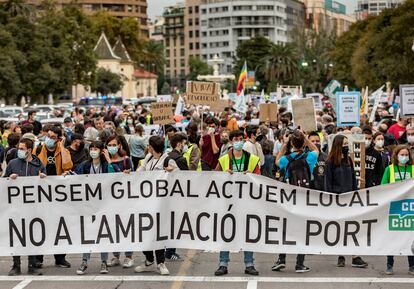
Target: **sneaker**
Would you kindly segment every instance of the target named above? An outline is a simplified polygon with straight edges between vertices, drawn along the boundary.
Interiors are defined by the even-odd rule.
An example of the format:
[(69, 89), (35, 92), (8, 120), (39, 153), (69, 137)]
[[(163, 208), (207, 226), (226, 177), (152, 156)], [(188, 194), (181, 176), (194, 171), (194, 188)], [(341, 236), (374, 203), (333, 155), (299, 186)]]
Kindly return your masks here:
[(100, 274), (107, 274), (109, 273), (107, 263), (106, 261), (102, 261), (101, 264), (100, 270)]
[(387, 267), (384, 273), (387, 275), (393, 275), (394, 274), (393, 271), (393, 266), (387, 265)]
[(28, 268), (28, 275), (40, 276), (44, 274), (39, 270), (39, 269), (32, 265), (29, 265)]
[(113, 257), (109, 263), (107, 263), (107, 266), (110, 267), (115, 267), (120, 265), (120, 261), (118, 257)]
[(260, 274), (259, 273), (255, 268), (254, 266), (248, 266), (250, 267), (246, 267), (245, 272), (245, 274), (256, 276)]
[(274, 271), (280, 271), (286, 268), (286, 264), (285, 260), (278, 259), (272, 267), (271, 270)]
[(364, 268), (368, 267), (368, 263), (364, 261), (361, 257), (357, 257), (352, 259), (352, 267), (359, 268)]
[(134, 264), (134, 260), (133, 260), (130, 258), (126, 257), (123, 262), (122, 267), (125, 268), (131, 268)]
[(151, 262), (144, 261), (142, 264), (136, 267), (135, 267), (134, 271), (137, 273), (148, 272), (152, 272), (156, 271), (156, 267), (154, 262), (149, 263)]
[(411, 275), (414, 275), (414, 266), (412, 266), (409, 268), (409, 272), (407, 272)]
[(345, 267), (345, 257), (341, 256), (339, 256), (338, 259), (337, 267)]
[(71, 266), (71, 265), (65, 258), (64, 260), (57, 262), (55, 262), (55, 266), (57, 267), (64, 268), (70, 268)]
[(169, 275), (170, 273), (168, 269), (164, 263), (159, 263), (161, 264), (158, 264), (157, 268), (161, 276), (162, 275)]
[(299, 266), (296, 266), (295, 271), (296, 269), (296, 273), (306, 273), (310, 271), (311, 269), (303, 265)]
[(8, 276), (12, 276), (21, 275), (21, 267), (17, 265), (14, 264), (8, 274)]
[(220, 266), (215, 272), (215, 276), (222, 276), (228, 274), (228, 270), (226, 266)]
[(176, 253), (171, 254), (170, 256), (166, 256), (166, 260), (171, 261), (182, 261), (182, 258)]
[(88, 268), (86, 260), (85, 262), (84, 260), (78, 269), (77, 268), (76, 274), (79, 275), (84, 275), (86, 272), (87, 268)]

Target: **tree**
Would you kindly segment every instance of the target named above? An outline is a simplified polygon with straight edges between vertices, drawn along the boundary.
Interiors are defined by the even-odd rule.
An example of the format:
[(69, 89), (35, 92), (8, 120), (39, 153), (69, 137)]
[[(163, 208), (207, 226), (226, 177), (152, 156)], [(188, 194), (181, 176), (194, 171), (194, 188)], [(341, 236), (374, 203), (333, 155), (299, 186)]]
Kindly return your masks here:
[(163, 73), (166, 61), (164, 49), (164, 45), (160, 42), (153, 40), (149, 39), (151, 40), (146, 41), (144, 45), (144, 49), (143, 60), (145, 66), (150, 72), (158, 74)]
[(208, 65), (207, 63), (196, 57), (190, 57), (189, 62), (189, 73), (187, 76), (187, 80), (192, 81), (193, 81), (197, 80), (197, 76), (202, 75), (208, 75), (213, 73), (213, 68)]
[(266, 63), (264, 69), (265, 77), (269, 85), (268, 90), (272, 90), (275, 89), (277, 84), (289, 84), (296, 79), (299, 73), (299, 60), (296, 49), (293, 44), (288, 44), (284, 45), (273, 45), (268, 55), (264, 59)]
[(106, 69), (102, 68), (98, 68), (96, 72), (96, 79), (95, 83), (91, 86), (92, 91), (96, 92), (102, 95), (106, 96), (111, 93), (116, 93), (121, 90), (123, 86), (123, 82), (121, 76)]
[(258, 36), (243, 42), (237, 47), (235, 60), (234, 73), (237, 77), (239, 74), (246, 60), (248, 70), (252, 70), (256, 72), (255, 79), (260, 82), (263, 87), (267, 87), (268, 80), (266, 79), (264, 74), (265, 70), (264, 68), (266, 63), (265, 59), (271, 50), (274, 44), (268, 39), (262, 36)]
[(169, 83), (165, 81), (160, 91), (160, 94), (163, 95), (167, 95), (171, 94), (171, 88), (169, 84), (167, 84)]

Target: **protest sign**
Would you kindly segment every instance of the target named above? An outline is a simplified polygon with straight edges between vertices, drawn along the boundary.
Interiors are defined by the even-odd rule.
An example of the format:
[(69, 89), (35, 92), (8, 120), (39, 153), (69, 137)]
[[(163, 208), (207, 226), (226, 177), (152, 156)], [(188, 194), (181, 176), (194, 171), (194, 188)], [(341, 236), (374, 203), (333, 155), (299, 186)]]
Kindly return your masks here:
[(228, 100), (222, 99), (218, 99), (218, 100), (211, 104), (210, 106), (210, 110), (217, 113), (223, 112), (225, 108), (229, 106), (228, 104)]
[(384, 84), (382, 87), (381, 87), (372, 94), (372, 96), (374, 99), (375, 100), (373, 108), (371, 112), (370, 118), (369, 119), (369, 123), (370, 123), (374, 122), (375, 118), (375, 114), (377, 110), (381, 100), (383, 94), (383, 90), (385, 86)]
[(352, 144), (351, 155), (352, 161), (353, 159), (354, 170), (358, 184), (358, 188), (363, 189), (361, 188), (365, 188), (366, 181), (365, 178), (365, 142), (363, 141), (353, 141)]
[(187, 104), (200, 105), (209, 105), (215, 102), (220, 98), (219, 95), (220, 86), (218, 83), (210, 82), (188, 81), (186, 87), (186, 94)]
[(172, 102), (173, 98), (172, 99), (172, 95), (157, 95), (156, 97), (156, 101), (159, 102)]
[(336, 92), (336, 104), (337, 110), (336, 108), (337, 118), (337, 126), (359, 126), (360, 122), (360, 92)]
[(66, 254), (93, 252), (147, 251), (167, 247), (187, 249), (222, 251), (250, 251), (268, 253), (350, 255), (413, 255), (412, 246), (414, 239), (414, 180), (342, 194), (330, 194), (289, 185), (259, 175), (238, 173), (231, 174), (219, 172), (177, 172), (152, 171), (127, 174), (90, 175), (37, 177), (20, 177), (16, 180), (0, 179), (3, 192), (0, 196), (0, 256)]
[(152, 103), (151, 106), (152, 119), (154, 124), (164, 125), (166, 124), (175, 123), (172, 109), (172, 105), (171, 102), (161, 102), (159, 103)]
[(278, 108), (276, 103), (261, 103), (259, 107), (260, 115), (259, 113), (260, 118), (260, 122), (277, 122), (278, 120)]
[(292, 105), (292, 111), (295, 125), (299, 127), (305, 132), (316, 131), (316, 122), (315, 115), (314, 102), (313, 98), (306, 98), (302, 99), (291, 99)]
[(408, 117), (414, 117), (414, 84), (410, 84), (412, 85), (400, 85), (400, 92), (401, 112), (401, 116)]

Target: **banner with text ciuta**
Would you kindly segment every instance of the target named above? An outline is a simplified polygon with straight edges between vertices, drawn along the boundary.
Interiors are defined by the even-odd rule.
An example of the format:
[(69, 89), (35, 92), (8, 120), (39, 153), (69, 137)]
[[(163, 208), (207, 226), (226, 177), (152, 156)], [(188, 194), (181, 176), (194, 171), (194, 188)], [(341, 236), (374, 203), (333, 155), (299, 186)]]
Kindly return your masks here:
[(233, 251), (246, 250), (269, 253), (284, 252), (288, 253), (353, 255), (413, 255), (414, 229), (414, 180), (340, 195), (329, 194), (286, 185), (261, 176), (212, 172), (180, 172), (176, 173), (156, 172), (147, 172), (137, 174), (117, 174), (39, 178), (35, 177), (19, 178), (15, 180), (1, 179), (0, 210), (0, 255), (14, 255), (152, 250), (167, 247)]

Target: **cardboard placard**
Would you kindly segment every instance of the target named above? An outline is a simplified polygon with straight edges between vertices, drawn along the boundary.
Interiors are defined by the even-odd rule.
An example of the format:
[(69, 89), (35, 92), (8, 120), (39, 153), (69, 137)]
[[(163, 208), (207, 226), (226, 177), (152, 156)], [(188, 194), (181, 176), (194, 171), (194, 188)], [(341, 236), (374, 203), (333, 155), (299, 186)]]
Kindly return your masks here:
[(292, 106), (292, 110), (294, 122), (296, 126), (301, 128), (303, 131), (307, 132), (316, 131), (316, 121), (315, 116), (314, 99), (312, 98), (305, 98), (301, 99), (291, 99)]
[(273, 122), (277, 122), (278, 120), (278, 108), (276, 103), (261, 103), (259, 107), (260, 112), (259, 117), (260, 115), (260, 122), (268, 122), (266, 121)]
[(158, 102), (160, 103), (155, 103), (151, 104), (151, 110), (153, 123), (156, 124), (163, 125), (168, 124), (175, 123), (174, 118), (172, 104), (171, 102)]
[(413, 117), (414, 115), (414, 84), (410, 84), (412, 85), (400, 85), (400, 90), (401, 110), (401, 116), (408, 117)]
[(337, 118), (337, 126), (360, 126), (360, 92), (336, 92), (336, 104), (337, 110), (336, 108)]
[(224, 99), (220, 99), (210, 105), (210, 110), (214, 112), (219, 113), (224, 112), (224, 109), (229, 106), (228, 102), (229, 101)]
[(186, 96), (187, 104), (196, 105), (210, 105), (219, 100), (220, 98), (219, 93), (220, 89), (220, 85), (218, 83), (210, 82), (188, 81), (186, 88)]

